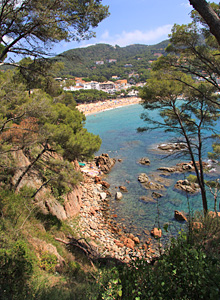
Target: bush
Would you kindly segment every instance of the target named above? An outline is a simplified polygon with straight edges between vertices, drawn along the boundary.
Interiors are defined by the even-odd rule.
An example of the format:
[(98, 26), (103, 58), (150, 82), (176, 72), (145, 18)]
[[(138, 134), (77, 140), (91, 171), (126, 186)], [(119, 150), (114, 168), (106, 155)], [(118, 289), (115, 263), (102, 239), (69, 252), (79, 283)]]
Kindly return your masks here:
[(120, 278), (122, 285), (122, 299), (133, 299), (137, 300), (144, 299), (154, 300), (157, 299), (186, 299), (190, 300), (195, 299), (219, 299), (220, 294), (219, 287), (220, 273), (218, 261), (206, 255), (202, 248), (196, 247), (189, 244), (184, 237), (180, 237), (177, 241), (173, 240), (170, 247), (165, 254), (160, 257), (153, 266), (144, 261), (138, 261), (131, 267), (124, 268), (121, 272)]
[(9, 249), (0, 249), (0, 290), (1, 300), (16, 299), (25, 299), (28, 294), (28, 280), (33, 273), (33, 269), (34, 261), (28, 250), (26, 244), (22, 241), (17, 241), (13, 248)]

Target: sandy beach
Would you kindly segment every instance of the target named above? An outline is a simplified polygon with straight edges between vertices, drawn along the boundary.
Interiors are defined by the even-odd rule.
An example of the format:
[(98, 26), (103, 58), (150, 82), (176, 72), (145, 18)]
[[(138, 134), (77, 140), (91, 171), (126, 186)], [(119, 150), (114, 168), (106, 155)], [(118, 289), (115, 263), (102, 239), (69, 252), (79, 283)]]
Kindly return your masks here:
[(93, 103), (81, 104), (80, 103), (77, 107), (79, 111), (84, 113), (86, 115), (94, 114), (100, 112), (107, 110), (113, 109), (118, 107), (131, 105), (140, 103), (141, 102), (141, 98), (137, 97), (129, 97), (127, 98), (111, 99), (109, 100), (101, 101)]

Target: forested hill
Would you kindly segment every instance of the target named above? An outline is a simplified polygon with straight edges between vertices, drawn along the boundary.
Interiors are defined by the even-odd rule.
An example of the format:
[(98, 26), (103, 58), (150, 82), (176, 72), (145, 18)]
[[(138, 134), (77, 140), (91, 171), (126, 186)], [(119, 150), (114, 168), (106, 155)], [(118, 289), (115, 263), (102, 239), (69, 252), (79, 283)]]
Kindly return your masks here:
[(166, 40), (155, 45), (144, 45), (138, 44), (130, 45), (125, 47), (113, 46), (106, 44), (97, 44), (89, 47), (72, 49), (62, 53), (54, 58), (55, 59), (64, 63), (64, 69), (60, 72), (59, 76), (66, 76), (68, 75), (80, 77), (103, 76), (109, 79), (113, 76), (116, 76), (125, 78), (128, 74), (132, 72), (140, 74), (144, 74), (150, 66), (150, 62), (149, 61), (157, 59), (159, 54), (165, 54), (164, 50), (170, 41)]

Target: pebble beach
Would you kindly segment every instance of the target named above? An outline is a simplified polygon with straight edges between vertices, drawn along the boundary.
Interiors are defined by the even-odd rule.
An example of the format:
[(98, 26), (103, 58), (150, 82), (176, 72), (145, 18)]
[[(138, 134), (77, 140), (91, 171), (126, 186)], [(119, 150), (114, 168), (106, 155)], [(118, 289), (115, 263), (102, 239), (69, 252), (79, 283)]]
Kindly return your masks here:
[(127, 231), (123, 224), (119, 224), (114, 220), (114, 216), (110, 216), (108, 213), (108, 198), (103, 197), (104, 194), (109, 192), (100, 184), (95, 182), (95, 178), (84, 173), (84, 181), (82, 184), (82, 204), (80, 212), (80, 230), (82, 235), (88, 240), (91, 247), (102, 257), (111, 257), (126, 263), (128, 263), (138, 258), (147, 260), (149, 263), (155, 256), (159, 256), (159, 252), (155, 246), (153, 239), (149, 238), (147, 234), (145, 242), (140, 241), (138, 237)]

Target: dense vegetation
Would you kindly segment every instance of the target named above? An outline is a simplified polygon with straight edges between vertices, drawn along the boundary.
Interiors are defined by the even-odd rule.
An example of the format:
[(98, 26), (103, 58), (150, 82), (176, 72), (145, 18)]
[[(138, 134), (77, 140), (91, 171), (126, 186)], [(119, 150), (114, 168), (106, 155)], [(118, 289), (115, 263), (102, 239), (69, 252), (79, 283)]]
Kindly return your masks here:
[(103, 91), (100, 91), (92, 89), (88, 90), (84, 90), (76, 91), (72, 92), (74, 99), (77, 103), (81, 103), (92, 102), (103, 101), (107, 99), (111, 98), (111, 99), (116, 97), (116, 95), (108, 95), (110, 94)]
[[(132, 72), (139, 75), (138, 81), (144, 81), (148, 78), (149, 72), (148, 68), (152, 65), (149, 61), (158, 59), (154, 54), (157, 53), (165, 54), (164, 48), (168, 45), (168, 41), (164, 41), (158, 44), (149, 46), (145, 45), (132, 45), (124, 47), (114, 46), (103, 44), (99, 44), (83, 48), (69, 50), (54, 58), (56, 61), (64, 63), (64, 69), (59, 72), (59, 76), (66, 76), (70, 75), (75, 77), (89, 77), (90, 80), (104, 81), (103, 79), (110, 80), (112, 76), (117, 76), (121, 78), (128, 78), (128, 74)], [(95, 61), (104, 61), (103, 65), (97, 65)], [(107, 62), (111, 59), (115, 59), (117, 62)]]

